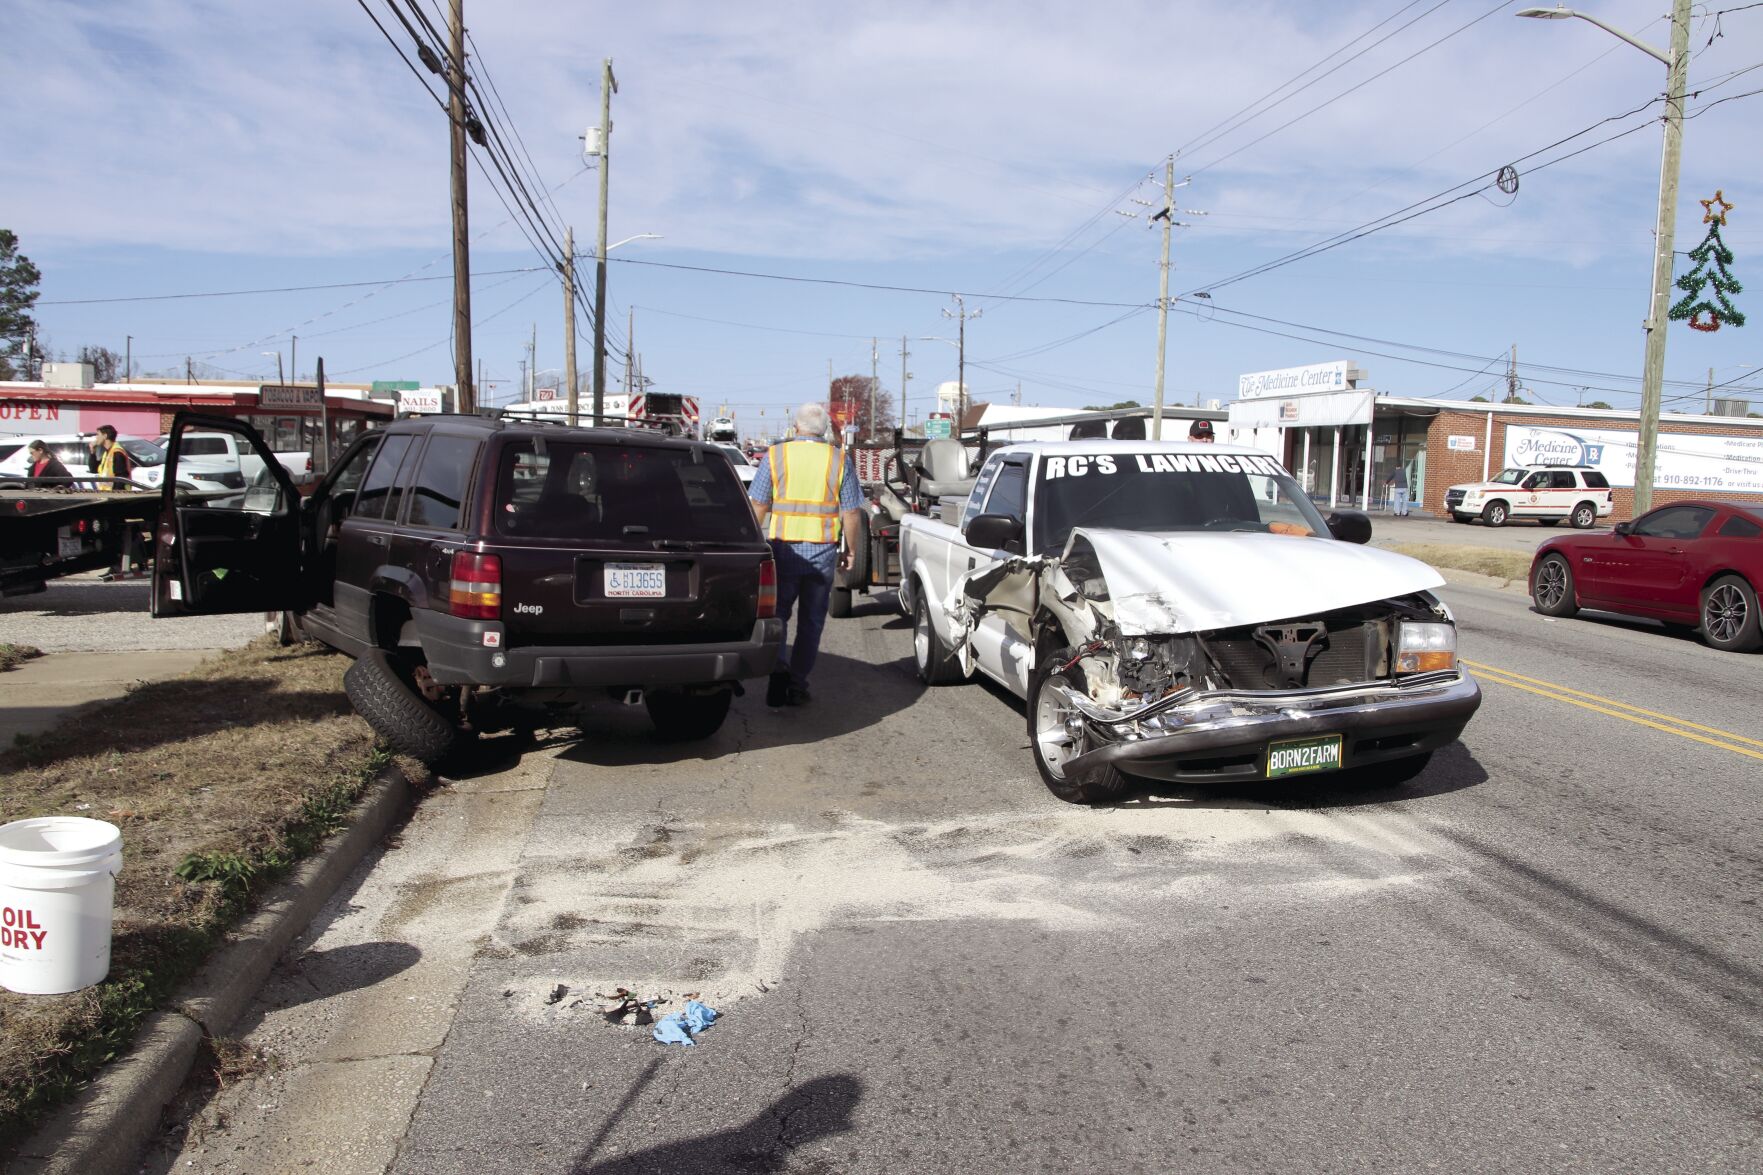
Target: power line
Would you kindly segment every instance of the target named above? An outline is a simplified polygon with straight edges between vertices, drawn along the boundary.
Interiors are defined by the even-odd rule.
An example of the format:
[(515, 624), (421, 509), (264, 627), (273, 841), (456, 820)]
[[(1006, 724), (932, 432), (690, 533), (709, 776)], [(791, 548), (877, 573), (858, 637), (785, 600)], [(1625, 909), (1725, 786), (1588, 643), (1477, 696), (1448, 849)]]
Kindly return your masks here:
[[(348, 375), (408, 359), (448, 343), (452, 337), (449, 335), (417, 349), (395, 357), (377, 361), (350, 369), (335, 372), (336, 375)], [(485, 325), (535, 296), (549, 285), (548, 280), (535, 286), (513, 302), (490, 314), (473, 322), (472, 327), (474, 331), (479, 327)]]
[(1149, 304), (1050, 297), (1035, 297), (902, 286), (739, 270), (627, 258), (608, 258), (616, 263), (728, 276), (913, 294), (926, 294), (944, 298), (957, 295), (974, 299), (992, 299), (1009, 302), (1045, 303), (1122, 308), (1155, 308)]
[[(403, 284), (409, 283), (453, 280), (451, 273), (443, 275), (415, 276), (380, 280), (250, 289), (128, 296), (90, 299), (66, 299), (40, 302), (36, 305), (85, 305), (276, 294)], [(543, 267), (520, 267), (490, 271), (481, 271), (481, 276), (493, 276), (502, 274), (536, 272)]]

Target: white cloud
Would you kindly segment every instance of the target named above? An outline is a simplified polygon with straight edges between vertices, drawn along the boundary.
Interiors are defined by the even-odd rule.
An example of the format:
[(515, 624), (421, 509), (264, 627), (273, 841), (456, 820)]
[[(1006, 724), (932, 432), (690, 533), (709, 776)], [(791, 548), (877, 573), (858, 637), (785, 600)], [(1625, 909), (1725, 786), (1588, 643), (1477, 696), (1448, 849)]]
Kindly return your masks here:
[[(871, 11), (823, 4), (599, 6), (470, 0), (467, 20), (528, 147), (553, 185), (580, 167), (578, 134), (597, 118), (599, 59), (614, 56), (622, 88), (614, 105), (614, 231), (665, 233), (668, 246), (771, 256), (882, 259), (1048, 247), (1176, 147), (1391, 14), (1396, 4), (902, 3)], [(8, 222), (31, 238), (85, 246), (142, 243), (223, 252), (334, 254), (445, 242), (447, 207), (444, 117), (355, 3), (252, 5), (142, 0), (132, 5), (34, 5), (8, 15), (14, 81), (0, 97), (9, 124), (31, 128), (3, 182)], [(1521, 22), (1502, 12), (1202, 176), (1184, 197), (1216, 213), (1206, 239), (1282, 249), (1409, 202), (1642, 101), (1662, 87), (1659, 67), (1581, 22)], [(1659, 136), (1652, 129), (1525, 180), (1516, 212), (1476, 199), (1397, 231), (1376, 248), (1526, 253), (1577, 264), (1622, 251), (1650, 227)], [(1181, 161), (1197, 168), (1488, 10), (1485, 0), (1455, 3), (1256, 122)], [(1759, 179), (1757, 153), (1719, 150), (1716, 129), (1742, 126), (1737, 103), (1690, 129), (1685, 196), (1716, 167), (1730, 192)], [(1742, 65), (1759, 40), (1731, 17), (1725, 38), (1695, 60), (1699, 79)], [(1610, 0), (1608, 19), (1663, 41), (1654, 3)], [(1617, 51), (1501, 122), (1414, 166), (1612, 47)], [(558, 197), (579, 227), (591, 217), (593, 182), (579, 179)], [(487, 227), (505, 215), (474, 174), (474, 225)], [(368, 2), (403, 43), (381, 0)]]

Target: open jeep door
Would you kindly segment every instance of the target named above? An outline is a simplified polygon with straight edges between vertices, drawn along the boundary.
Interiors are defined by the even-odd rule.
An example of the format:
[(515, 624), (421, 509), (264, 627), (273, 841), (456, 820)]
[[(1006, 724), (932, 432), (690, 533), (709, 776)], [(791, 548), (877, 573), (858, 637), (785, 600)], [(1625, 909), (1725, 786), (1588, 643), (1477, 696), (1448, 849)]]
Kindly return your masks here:
[[(178, 413), (171, 427), (159, 518), (154, 537), (152, 616), (157, 617), (305, 609), (311, 592), (303, 568), (300, 496), (280, 463), (253, 427), (231, 418)], [(237, 438), (241, 453), (248, 448), (263, 460), (263, 473), (244, 489), (220, 493), (192, 493), (178, 485), (179, 454), (185, 432), (227, 433)]]

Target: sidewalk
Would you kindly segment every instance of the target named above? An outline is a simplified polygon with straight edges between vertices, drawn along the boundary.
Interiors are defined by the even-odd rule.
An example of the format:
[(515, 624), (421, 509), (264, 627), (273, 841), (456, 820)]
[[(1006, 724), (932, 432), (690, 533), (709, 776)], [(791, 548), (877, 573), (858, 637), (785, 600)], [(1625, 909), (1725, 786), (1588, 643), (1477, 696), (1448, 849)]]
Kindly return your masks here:
[(124, 696), (134, 682), (163, 680), (180, 676), (221, 649), (192, 649), (165, 651), (99, 652), (52, 652), (0, 675), (0, 747), (11, 747), (18, 735), (42, 733), (85, 704)]

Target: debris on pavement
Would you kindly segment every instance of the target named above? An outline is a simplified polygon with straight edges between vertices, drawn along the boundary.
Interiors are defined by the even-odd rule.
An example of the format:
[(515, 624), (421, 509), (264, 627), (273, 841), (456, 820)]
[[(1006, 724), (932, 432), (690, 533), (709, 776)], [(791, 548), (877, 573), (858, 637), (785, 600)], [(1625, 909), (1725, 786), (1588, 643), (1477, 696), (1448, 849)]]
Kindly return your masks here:
[(614, 1006), (602, 1009), (601, 1014), (609, 1024), (621, 1024), (627, 1015), (632, 1017), (632, 1023), (637, 1026), (646, 1026), (655, 1022), (651, 1009), (667, 1001), (663, 998), (643, 1000), (640, 996), (623, 987), (618, 987), (614, 994), (594, 993), (601, 999), (614, 1001)]
[(697, 1042), (692, 1038), (714, 1024), (720, 1014), (696, 1000), (689, 1000), (683, 1012), (669, 1014), (656, 1023), (653, 1030), (654, 1039), (664, 1044), (675, 1043), (691, 1046)]
[(550, 991), (545, 1000), (546, 1005), (553, 1005), (561, 1001), (569, 993), (569, 987), (565, 984), (559, 983)]

